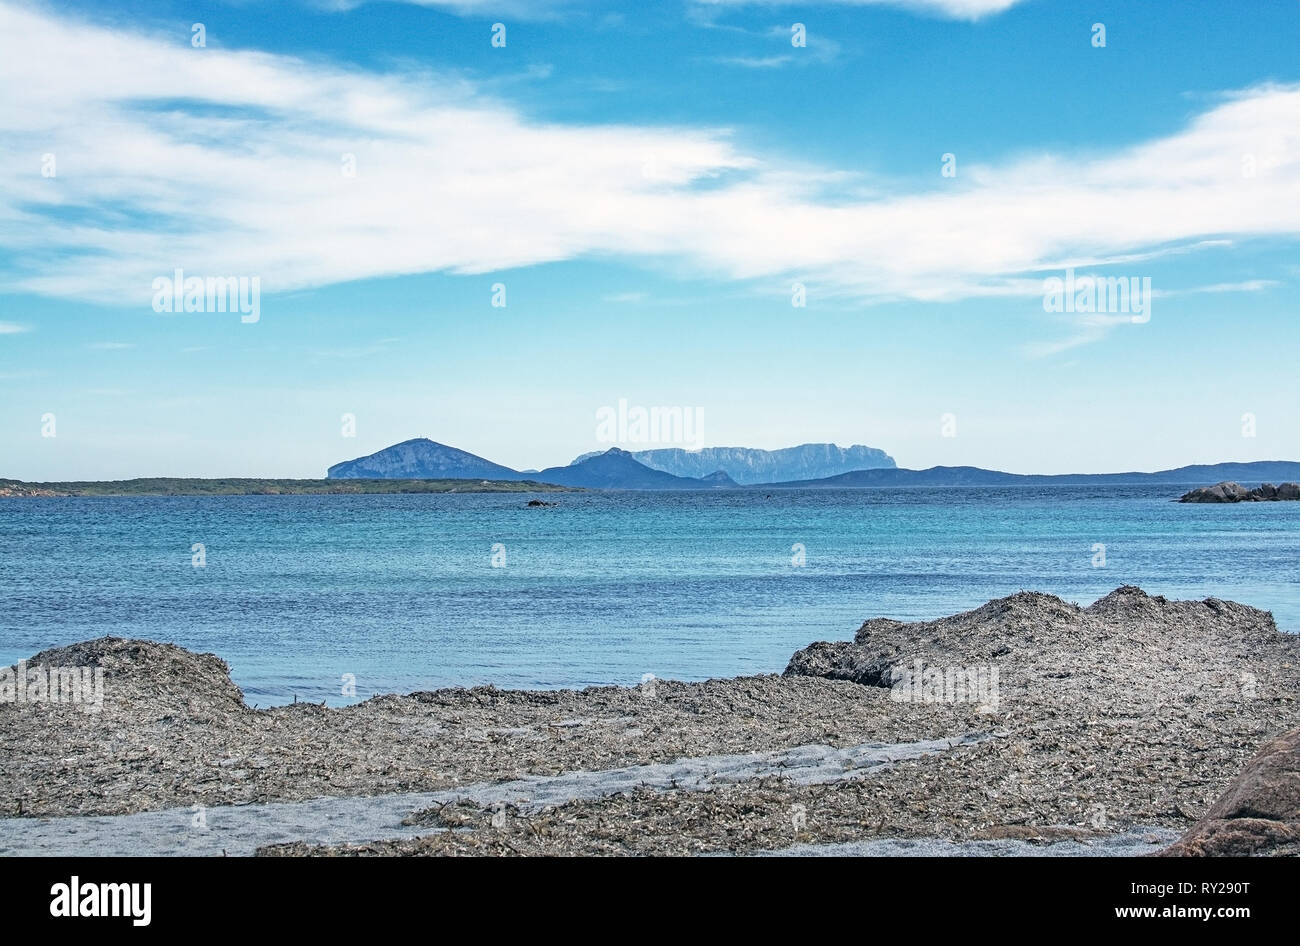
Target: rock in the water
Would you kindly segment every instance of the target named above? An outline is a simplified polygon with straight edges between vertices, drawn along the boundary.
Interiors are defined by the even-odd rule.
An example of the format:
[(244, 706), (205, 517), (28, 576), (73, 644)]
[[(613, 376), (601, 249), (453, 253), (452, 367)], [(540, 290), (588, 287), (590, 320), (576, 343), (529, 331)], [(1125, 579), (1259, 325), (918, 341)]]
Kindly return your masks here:
[(1161, 853), (1165, 856), (1300, 855), (1300, 729), (1294, 729), (1267, 743), (1201, 819), (1176, 843)]
[(1276, 487), (1269, 483), (1264, 483), (1253, 489), (1247, 489), (1236, 482), (1222, 482), (1213, 486), (1197, 488), (1184, 494), (1178, 501), (1185, 503), (1229, 503), (1259, 501), (1300, 500), (1300, 484), (1289, 482)]

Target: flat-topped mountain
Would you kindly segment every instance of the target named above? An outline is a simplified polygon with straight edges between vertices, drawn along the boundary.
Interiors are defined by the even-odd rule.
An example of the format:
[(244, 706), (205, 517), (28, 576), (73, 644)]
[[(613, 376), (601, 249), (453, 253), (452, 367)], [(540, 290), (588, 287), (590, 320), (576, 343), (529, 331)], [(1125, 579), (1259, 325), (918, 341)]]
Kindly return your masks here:
[[(776, 450), (737, 447), (712, 447), (695, 450), (670, 448), (630, 451), (632, 458), (649, 467), (683, 477), (702, 478), (721, 472), (740, 485), (763, 484), (776, 482), (822, 478), (857, 470), (896, 467), (894, 459), (881, 449), (860, 445), (841, 447), (832, 443), (810, 443)], [(574, 463), (581, 462), (599, 454), (590, 452), (577, 458)]]

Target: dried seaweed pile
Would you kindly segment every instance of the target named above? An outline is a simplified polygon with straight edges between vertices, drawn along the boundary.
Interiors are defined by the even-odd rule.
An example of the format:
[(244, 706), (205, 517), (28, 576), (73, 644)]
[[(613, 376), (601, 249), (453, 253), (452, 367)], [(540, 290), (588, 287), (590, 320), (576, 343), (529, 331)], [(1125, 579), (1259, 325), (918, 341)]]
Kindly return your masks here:
[[(1143, 823), (1182, 829), (1198, 818), (1267, 738), (1299, 725), (1300, 639), (1278, 632), (1267, 612), (1224, 601), (1172, 602), (1124, 587), (1084, 610), (1047, 595), (1023, 593), (935, 622), (868, 621), (853, 642), (814, 645), (795, 655), (786, 674), (692, 683), (657, 681), (652, 692), (612, 687), (550, 693), (483, 688), (380, 697), (341, 711), (306, 705), (256, 711), (244, 705), (221, 660), (166, 645), (106, 639), (40, 654), (32, 663), (71, 664), (95, 660), (106, 669), (104, 709), (97, 715), (70, 706), (0, 705), (0, 727), (10, 764), (0, 771), (0, 806), (13, 814), (117, 813), (154, 808), (442, 789), (475, 782), (820, 743), (906, 742), (996, 727), (1006, 737), (897, 765), (853, 781), (811, 787), (767, 778), (702, 792), (636, 792), (554, 806), (539, 812), (465, 810), (427, 813), (429, 836), (312, 853), (686, 853), (889, 836), (964, 838), (1095, 836)], [(997, 667), (998, 705), (891, 699), (881, 669), (919, 660), (928, 666)], [(305, 853), (291, 844), (275, 853)]]

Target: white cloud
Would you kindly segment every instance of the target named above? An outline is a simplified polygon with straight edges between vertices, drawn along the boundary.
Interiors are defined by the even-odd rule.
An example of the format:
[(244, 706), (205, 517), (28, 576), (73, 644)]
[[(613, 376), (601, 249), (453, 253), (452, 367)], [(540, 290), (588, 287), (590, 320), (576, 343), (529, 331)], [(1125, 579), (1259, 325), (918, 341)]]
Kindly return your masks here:
[(689, 20), (699, 26), (746, 38), (741, 41), (757, 47), (762, 43), (765, 50), (774, 45), (785, 51), (766, 55), (744, 54), (712, 57), (711, 62), (757, 69), (770, 69), (793, 65), (825, 64), (834, 61), (841, 53), (841, 44), (817, 31), (809, 32), (805, 26), (804, 34), (805, 46), (792, 47), (792, 25), (784, 24), (755, 30), (730, 23), (719, 22), (716, 18), (716, 9), (691, 8), (687, 11)]
[(124, 350), (131, 349), (135, 347), (134, 343), (105, 341), (105, 342), (90, 343), (87, 347), (93, 350), (108, 351)]
[(1104, 338), (1113, 330), (1122, 326), (1132, 326), (1133, 315), (1113, 313), (1086, 313), (1074, 316), (1071, 320), (1074, 328), (1071, 334), (1059, 339), (1030, 341), (1022, 346), (1022, 351), (1031, 358), (1041, 358), (1062, 353), (1084, 345), (1099, 341)]
[[(464, 16), (491, 17), (499, 18), (503, 16), (525, 19), (555, 17), (567, 11), (598, 5), (585, 0), (401, 0), (408, 3)], [(1002, 12), (1025, 0), (829, 0), (831, 4), (851, 6), (889, 6), (917, 14), (971, 20)], [(702, 7), (747, 6), (794, 6), (789, 0), (693, 0)], [(318, 0), (320, 7), (344, 11), (363, 5), (367, 0)]]
[(1172, 291), (1168, 294), (1218, 293), (1255, 292), (1279, 287), (1283, 284), (1279, 280), (1257, 279), (1236, 282), (1212, 284), (1188, 289)]
[(10, 322), (0, 322), (0, 335), (18, 334), (29, 331), (29, 327)]
[(734, 65), (749, 68), (764, 69), (777, 68), (791, 63), (795, 61), (793, 56), (784, 54), (761, 57), (748, 57), (744, 56), (722, 57), (715, 59), (716, 62), (726, 65)]
[[(0, 245), (29, 267), (7, 279), (11, 289), (145, 306), (153, 279), (181, 267), (191, 275), (260, 275), (263, 294), (371, 277), (435, 271), (471, 274), (594, 255), (679, 261), (698, 273), (729, 280), (804, 281), (815, 292), (861, 299), (953, 300), (976, 296), (1038, 294), (1044, 278), (1080, 261), (1099, 266), (1256, 237), (1300, 235), (1300, 86), (1265, 86), (1223, 97), (1177, 134), (1097, 157), (1043, 154), (998, 166), (961, 165), (958, 179), (941, 179), (936, 154), (933, 185), (917, 192), (742, 150), (721, 130), (535, 122), (462, 80), (424, 73), (377, 74), (264, 53), (190, 48), (187, 31), (165, 37), (118, 32), (0, 3), (0, 146), (8, 168), (30, 164), (31, 173), (0, 178)], [(41, 178), (39, 157), (54, 152), (59, 176)], [(343, 154), (356, 155), (356, 177), (342, 174)], [(1255, 155), (1256, 176), (1242, 175), (1244, 154)], [(48, 69), (51, 61), (77, 62), (77, 69)]]
[[(1066, 319), (1073, 327), (1073, 333), (1063, 338), (1025, 343), (1021, 348), (1024, 353), (1035, 358), (1049, 356), (1104, 339), (1115, 329), (1133, 323), (1133, 315), (1125, 313), (1091, 312), (1075, 314)], [(1257, 279), (1226, 283), (1220, 283), (1169, 290), (1151, 289), (1151, 295), (1160, 298), (1201, 294), (1236, 293), (1252, 293), (1279, 287), (1282, 283), (1276, 280)], [(1076, 273), (1076, 277), (1105, 280), (1104, 274), (1095, 272)], [(1145, 315), (1150, 316), (1149, 308)]]
[[(852, 6), (888, 6), (923, 15), (935, 15), (956, 19), (975, 20), (1005, 11), (1024, 0), (829, 0), (834, 4)], [(790, 5), (784, 0), (696, 0), (705, 6)]]
[[(414, 5), (435, 9), (462, 16), (499, 18), (505, 16), (520, 19), (539, 19), (554, 16), (565, 7), (572, 5), (559, 0), (398, 0)], [(317, 0), (317, 5), (326, 10), (348, 11), (366, 4), (367, 0)]]

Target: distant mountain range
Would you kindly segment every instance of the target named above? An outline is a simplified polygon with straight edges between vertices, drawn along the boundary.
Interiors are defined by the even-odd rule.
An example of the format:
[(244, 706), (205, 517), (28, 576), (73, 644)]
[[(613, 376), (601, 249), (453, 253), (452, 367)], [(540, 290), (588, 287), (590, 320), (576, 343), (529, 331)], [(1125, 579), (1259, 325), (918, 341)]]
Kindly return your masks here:
[[(637, 461), (651, 468), (681, 477), (702, 478), (721, 472), (738, 484), (745, 485), (825, 478), (854, 471), (897, 467), (894, 459), (881, 449), (860, 445), (841, 447), (831, 443), (810, 443), (793, 447), (771, 450), (737, 447), (713, 447), (694, 450), (671, 448), (631, 451), (630, 455)], [(579, 463), (598, 455), (598, 452), (581, 455), (573, 463)]]
[(819, 479), (768, 484), (770, 488), (839, 488), (917, 486), (949, 487), (954, 486), (1090, 485), (1197, 484), (1233, 480), (1247, 482), (1279, 482), (1296, 479), (1300, 474), (1300, 462), (1282, 461), (1256, 461), (1187, 466), (1155, 472), (1131, 472), (1096, 474), (1016, 474), (967, 466), (930, 468), (922, 470), (894, 469), (861, 470)]
[(567, 466), (554, 467), (538, 472), (519, 472), (468, 452), (423, 438), (401, 442), (365, 457), (332, 465), (326, 473), (329, 479), (446, 479), (455, 478), (503, 481), (529, 480), (556, 485), (601, 489), (703, 489), (736, 487), (736, 483), (722, 473), (712, 470), (709, 476), (700, 478), (682, 477), (651, 468), (639, 462), (628, 452), (617, 448), (588, 456)]
[[(509, 481), (527, 480), (568, 487), (634, 490), (748, 488), (832, 488), (1069, 485), (1096, 486), (1153, 484), (1200, 485), (1229, 480), (1246, 483), (1300, 481), (1300, 462), (1266, 461), (1188, 466), (1155, 472), (1043, 475), (1010, 473), (967, 466), (899, 469), (887, 454), (874, 448), (859, 446), (841, 448), (832, 444), (811, 444), (774, 451), (714, 447), (699, 451), (658, 450), (633, 453), (618, 448), (581, 456), (569, 465), (522, 473), (459, 449), (421, 438), (397, 444), (365, 457), (336, 464), (328, 469), (329, 479), (459, 479)], [(818, 471), (852, 462), (869, 462), (877, 465), (828, 475), (800, 476), (775, 482), (759, 478), (781, 470)], [(672, 470), (708, 470), (698, 475), (681, 475)]]

